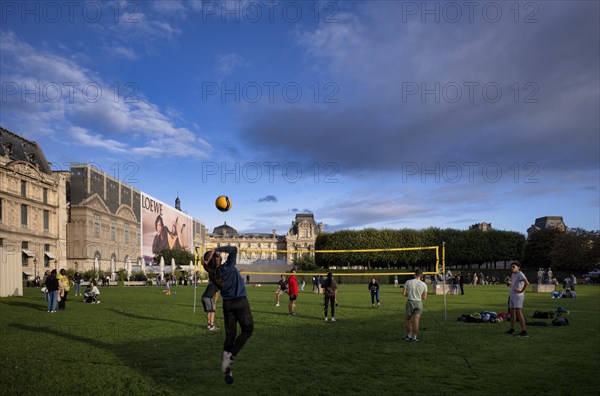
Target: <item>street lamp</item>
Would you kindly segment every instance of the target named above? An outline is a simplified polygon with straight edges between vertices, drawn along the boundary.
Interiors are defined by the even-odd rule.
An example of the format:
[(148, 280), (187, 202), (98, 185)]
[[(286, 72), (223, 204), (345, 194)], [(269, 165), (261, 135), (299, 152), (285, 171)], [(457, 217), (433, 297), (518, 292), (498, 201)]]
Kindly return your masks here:
[(35, 278), (36, 280), (38, 276), (37, 267), (37, 258), (34, 258), (33, 263), (34, 261), (34, 280), (35, 282)]

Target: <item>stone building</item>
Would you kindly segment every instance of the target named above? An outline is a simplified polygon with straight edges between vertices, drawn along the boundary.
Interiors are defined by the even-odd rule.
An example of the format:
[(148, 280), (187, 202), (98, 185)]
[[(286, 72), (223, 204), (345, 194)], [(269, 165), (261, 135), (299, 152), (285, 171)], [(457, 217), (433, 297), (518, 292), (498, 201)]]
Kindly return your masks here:
[(528, 237), (537, 231), (545, 229), (556, 229), (562, 232), (567, 232), (568, 229), (563, 220), (562, 216), (546, 216), (544, 217), (536, 218), (535, 222), (527, 231)]
[(469, 229), (477, 229), (484, 232), (492, 230), (492, 225), (491, 223), (483, 222), (481, 223), (477, 223), (470, 226)]
[(120, 269), (128, 268), (128, 264), (137, 264), (141, 262), (140, 245), (141, 230), (140, 219), (140, 192), (135, 189), (88, 164), (72, 164), (68, 192), (70, 205), (67, 226), (68, 241), (67, 246), (68, 266), (82, 272), (92, 269), (112, 273)]
[[(67, 225), (68, 245), (68, 266), (83, 272), (92, 269), (101, 270), (110, 274), (122, 269), (133, 269), (134, 265), (139, 269), (144, 267), (142, 252), (142, 244), (141, 201), (143, 193), (123, 182), (118, 180), (88, 164), (73, 164), (70, 171), (71, 176), (68, 191), (70, 203), (69, 221)], [(193, 247), (203, 246), (204, 224), (193, 218)], [(170, 209), (181, 211), (181, 202), (178, 196), (175, 201), (175, 207)]]
[[(251, 233), (239, 234), (236, 229), (225, 223), (221, 226), (215, 227), (212, 233), (206, 233), (206, 250), (221, 246), (236, 246), (240, 251), (238, 258), (239, 264), (278, 264), (291, 265), (295, 258), (300, 257), (302, 253), (285, 252), (272, 252), (278, 250), (314, 250), (317, 235), (324, 230), (322, 223), (316, 223), (313, 214), (297, 214), (286, 235), (278, 235), (274, 229), (271, 233)], [(244, 250), (267, 250), (271, 252), (248, 252)]]
[(18, 255), (21, 261), (22, 271), (28, 279), (32, 279), (36, 276), (42, 277), (47, 269), (59, 269), (65, 266), (67, 253), (67, 235), (66, 231), (67, 215), (66, 187), (69, 172), (53, 171), (42, 150), (37, 143), (23, 138), (3, 128), (0, 128), (0, 251), (2, 262), (6, 262), (6, 255)]

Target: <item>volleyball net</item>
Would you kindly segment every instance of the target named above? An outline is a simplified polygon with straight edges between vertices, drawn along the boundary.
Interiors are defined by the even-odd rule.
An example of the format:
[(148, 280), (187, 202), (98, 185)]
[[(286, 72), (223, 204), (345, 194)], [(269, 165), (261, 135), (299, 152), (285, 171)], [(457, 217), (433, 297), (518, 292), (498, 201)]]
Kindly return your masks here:
[[(332, 260), (328, 260), (329, 266), (328, 270), (332, 272), (339, 271), (345, 276), (356, 276), (375, 275), (379, 276), (392, 275), (411, 275), (415, 273), (406, 269), (407, 265), (403, 265), (397, 270), (390, 268), (366, 269), (367, 272), (355, 272), (357, 268), (364, 269), (365, 265), (355, 265), (352, 261), (365, 262), (365, 254), (372, 255), (373, 263), (369, 265), (375, 267), (388, 266), (384, 264), (378, 264), (377, 254), (396, 254), (400, 255), (404, 252), (413, 252), (422, 251), (426, 253), (420, 256), (418, 264), (404, 263), (416, 268), (421, 268), (423, 275), (433, 275), (445, 273), (445, 245), (439, 246), (403, 247), (366, 249), (318, 250), (308, 249), (300, 250), (249, 249), (238, 248), (238, 254), (263, 254), (267, 257), (266, 262), (272, 257), (291, 255), (295, 258), (299, 258), (303, 255), (317, 255), (324, 254), (328, 255), (337, 254), (344, 255), (339, 264), (331, 265)], [(244, 269), (243, 273), (249, 275), (272, 275), (281, 273), (281, 271), (253, 271)], [(208, 249), (203, 249), (196, 252), (195, 263), (202, 272), (201, 258)], [(323, 275), (323, 272), (308, 272), (302, 271), (301, 274), (310, 276)], [(434, 263), (432, 271), (423, 270), (423, 266), (429, 268)], [(287, 262), (287, 265), (294, 265), (293, 260)], [(238, 269), (242, 270), (245, 265), (238, 265)], [(402, 262), (400, 256), (396, 266)], [(343, 262), (348, 263), (345, 267)]]

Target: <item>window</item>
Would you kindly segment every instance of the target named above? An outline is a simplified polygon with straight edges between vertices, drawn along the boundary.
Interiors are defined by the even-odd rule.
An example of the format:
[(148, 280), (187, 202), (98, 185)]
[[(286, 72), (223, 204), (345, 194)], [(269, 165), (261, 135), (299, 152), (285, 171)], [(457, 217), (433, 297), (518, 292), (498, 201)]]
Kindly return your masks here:
[(0, 223), (2, 223), (3, 219), (3, 200), (4, 199), (0, 198)]
[(94, 216), (94, 237), (99, 238), (100, 238), (100, 215), (96, 214)]
[(116, 239), (116, 220), (112, 219), (114, 220), (111, 220), (111, 241), (115, 241)]
[(43, 188), (43, 203), (46, 204), (48, 203), (48, 190), (47, 188)]
[(26, 197), (27, 195), (27, 182), (22, 180), (21, 183), (21, 195), (22, 197)]
[(126, 223), (124, 226), (124, 241), (126, 244), (129, 243), (129, 224)]
[(28, 250), (28, 242), (24, 241), (22, 243), (22, 266), (26, 267), (28, 266), (30, 253)]
[(137, 231), (137, 238), (136, 242), (138, 246), (141, 245), (141, 229), (138, 228)]
[(28, 206), (23, 204), (21, 206), (21, 223), (22, 227), (27, 227), (28, 223)]
[(48, 210), (44, 210), (43, 215), (43, 217), (44, 231), (48, 232), (49, 230), (49, 212)]
[(48, 268), (49, 266), (50, 268), (50, 257), (45, 253), (50, 251), (50, 246), (49, 244), (45, 244), (44, 247), (44, 267)]

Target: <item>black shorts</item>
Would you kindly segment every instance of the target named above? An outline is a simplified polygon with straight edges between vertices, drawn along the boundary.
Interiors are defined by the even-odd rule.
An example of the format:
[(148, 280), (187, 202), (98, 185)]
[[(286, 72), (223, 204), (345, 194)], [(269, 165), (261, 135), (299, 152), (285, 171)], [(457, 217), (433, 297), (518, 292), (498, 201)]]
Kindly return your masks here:
[(205, 312), (215, 312), (215, 304), (213, 298), (206, 297), (202, 297), (202, 302), (204, 309)]
[(289, 295), (289, 300), (291, 301), (295, 301), (297, 299), (297, 295)]

